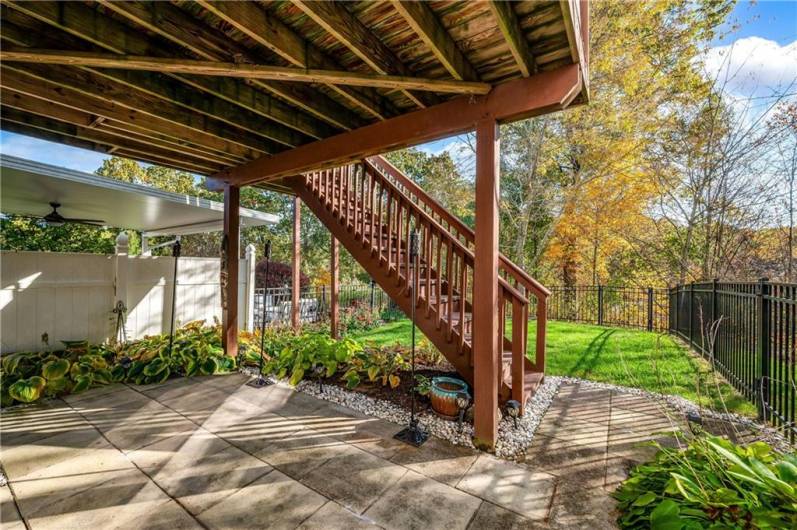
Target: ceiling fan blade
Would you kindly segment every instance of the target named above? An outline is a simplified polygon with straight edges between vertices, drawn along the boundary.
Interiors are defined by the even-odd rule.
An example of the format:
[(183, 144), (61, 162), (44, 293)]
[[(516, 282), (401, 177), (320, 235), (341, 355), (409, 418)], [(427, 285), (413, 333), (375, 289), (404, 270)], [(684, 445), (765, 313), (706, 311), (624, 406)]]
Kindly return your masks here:
[(67, 220), (67, 223), (78, 224), (97, 227), (101, 227), (105, 226), (104, 222), (95, 222), (79, 220)]
[(104, 225), (106, 221), (102, 220), (93, 219), (73, 218), (64, 218), (64, 222), (69, 222), (87, 224), (95, 224)]

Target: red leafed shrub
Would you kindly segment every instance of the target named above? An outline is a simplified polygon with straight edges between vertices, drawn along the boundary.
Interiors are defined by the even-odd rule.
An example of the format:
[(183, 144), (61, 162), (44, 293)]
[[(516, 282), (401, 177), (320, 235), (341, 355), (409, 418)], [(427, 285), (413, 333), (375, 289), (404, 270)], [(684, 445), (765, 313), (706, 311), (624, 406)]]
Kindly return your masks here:
[[(266, 277), (266, 260), (260, 260), (256, 266), (256, 287), (261, 288), (272, 288), (285, 287), (291, 285), (292, 266), (289, 264), (271, 261), (269, 264), (268, 277)], [(309, 284), (309, 277), (300, 272), (300, 287), (305, 289)]]

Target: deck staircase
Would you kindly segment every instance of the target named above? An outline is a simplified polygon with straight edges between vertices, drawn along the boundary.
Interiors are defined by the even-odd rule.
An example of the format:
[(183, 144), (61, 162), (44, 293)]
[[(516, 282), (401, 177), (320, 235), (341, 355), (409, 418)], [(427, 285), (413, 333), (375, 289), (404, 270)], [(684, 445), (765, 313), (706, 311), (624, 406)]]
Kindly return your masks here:
[[(295, 177), (287, 181), (302, 200), (371, 276), (408, 315), (412, 306), (410, 281), (417, 281), (418, 302), (416, 313), (418, 327), (472, 386), (474, 379), (474, 352), (472, 348), (473, 296), (474, 232), (425, 193), (420, 187), (381, 157), (373, 157), (354, 164)], [(499, 401), (514, 399), (524, 404), (543, 380), (545, 320), (547, 290), (504, 256), (499, 256), (499, 329), (509, 331), (497, 338), (503, 350)], [(532, 304), (536, 313), (537, 337), (534, 362), (526, 357), (527, 325)], [(412, 276), (408, 249), (410, 234), (416, 228), (421, 234), (418, 271)], [(511, 330), (506, 327), (507, 320), (511, 321)]]

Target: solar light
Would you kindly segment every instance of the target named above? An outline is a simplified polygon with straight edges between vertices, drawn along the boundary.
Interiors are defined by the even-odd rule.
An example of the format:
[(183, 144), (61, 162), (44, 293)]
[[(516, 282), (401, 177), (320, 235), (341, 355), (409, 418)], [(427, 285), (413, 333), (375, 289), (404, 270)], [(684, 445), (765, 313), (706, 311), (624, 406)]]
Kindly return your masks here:
[(520, 408), (521, 404), (515, 400), (509, 400), (506, 404), (506, 411), (509, 416), (513, 419), (514, 423), (514, 427), (517, 428), (517, 419), (520, 413)]
[(470, 402), (470, 396), (465, 392), (460, 392), (456, 398), (456, 404), (459, 410), (458, 425), (458, 432), (461, 433), (463, 429), (464, 415), (467, 408)]
[(325, 370), (324, 366), (320, 365), (316, 365), (312, 371), (318, 383), (319, 388), (319, 392), (323, 392), (323, 384), (322, 377)]

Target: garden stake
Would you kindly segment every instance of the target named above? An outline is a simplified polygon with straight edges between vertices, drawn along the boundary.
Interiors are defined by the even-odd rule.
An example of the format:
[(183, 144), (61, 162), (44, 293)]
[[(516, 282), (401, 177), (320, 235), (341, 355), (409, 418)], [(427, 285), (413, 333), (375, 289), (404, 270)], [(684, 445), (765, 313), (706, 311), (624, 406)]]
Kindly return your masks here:
[(411, 415), (408, 427), (402, 430), (393, 437), (396, 439), (417, 447), (421, 446), (428, 438), (428, 434), (419, 426), (416, 414), (416, 386), (417, 382), (415, 376), (415, 340), (417, 293), (417, 276), (419, 244), (419, 233), (417, 229), (411, 233), (410, 240), (410, 262), (412, 266), (411, 282), (409, 282), (409, 286), (411, 295), (411, 320), (412, 324), (411, 339), (412, 346), (411, 351), (411, 375), (413, 383), (411, 390)]
[(266, 306), (267, 300), (266, 296), (269, 271), (269, 264), (271, 252), (271, 241), (267, 240), (264, 247), (265, 268), (263, 293), (262, 298), (262, 314), (260, 330), (261, 331), (260, 352), (258, 375), (257, 379), (248, 383), (249, 386), (260, 387), (271, 385), (274, 382), (263, 376), (264, 351), (265, 343), (266, 311)]
[(181, 248), (180, 238), (178, 235), (172, 246), (172, 252), (174, 260), (173, 282), (170, 327), (169, 354), (170, 358), (173, 352), (174, 330), (175, 319), (176, 299), (177, 282), (178, 260), (180, 256)]

